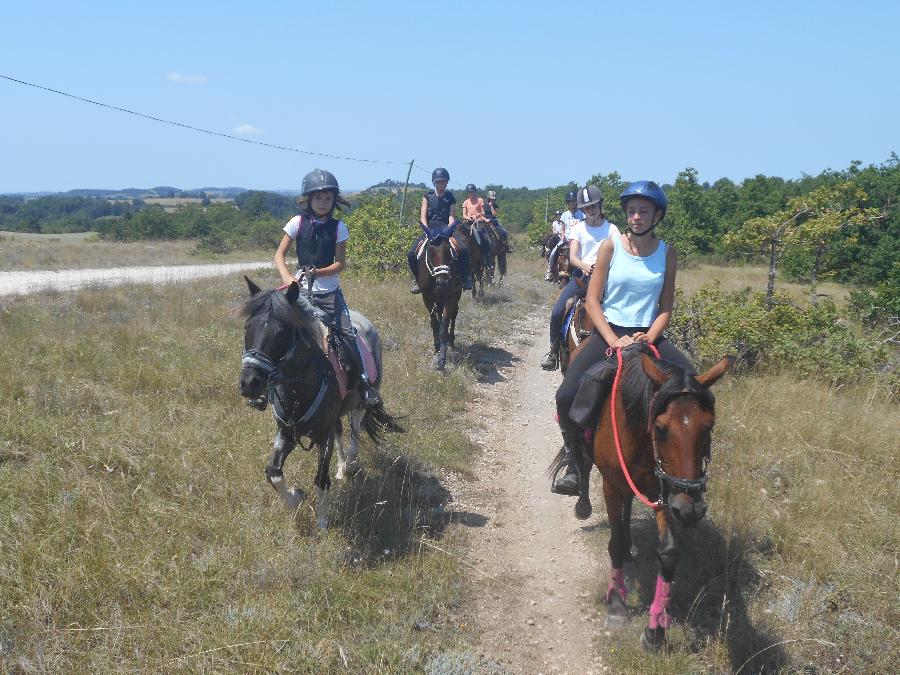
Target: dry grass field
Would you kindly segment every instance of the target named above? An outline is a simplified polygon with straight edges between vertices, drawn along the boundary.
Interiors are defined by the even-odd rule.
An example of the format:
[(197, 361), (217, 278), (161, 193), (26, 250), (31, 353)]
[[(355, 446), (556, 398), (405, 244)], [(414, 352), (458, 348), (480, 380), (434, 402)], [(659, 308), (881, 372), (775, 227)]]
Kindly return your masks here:
[(20, 271), (100, 268), (135, 265), (167, 265), (188, 264), (206, 261), (225, 262), (234, 262), (246, 260), (269, 260), (272, 256), (272, 251), (242, 251), (219, 255), (207, 251), (197, 252), (196, 242), (190, 240), (121, 242), (101, 241), (92, 233), (52, 234), (37, 234), (0, 232), (0, 271)]
[[(386, 372), (385, 399), (409, 431), (377, 448), (365, 442), (362, 478), (335, 486), (333, 529), (319, 535), (310, 506), (286, 513), (262, 477), (274, 430), (271, 416), (245, 408), (236, 390), (243, 326), (230, 311), (246, 292), (239, 276), (162, 288), (140, 286), (12, 299), (0, 306), (0, 558), (0, 670), (16, 672), (344, 672), (367, 673), (450, 672), (454, 654), (467, 654), (467, 630), (451, 621), (466, 592), (465, 540), (444, 515), (446, 471), (465, 476), (477, 449), (465, 435), (465, 406), (486, 343), (508, 336), (509, 326), (552, 296), (536, 261), (515, 258), (509, 286), (478, 307), (465, 300), (454, 365), (445, 377), (429, 370), (430, 338), (420, 300), (407, 294), (405, 280), (374, 281), (350, 275), (344, 283), (349, 303), (367, 314), (384, 335)], [(728, 375), (717, 385), (718, 411), (706, 522), (681, 534), (683, 550), (674, 596), (673, 652), (649, 658), (636, 649), (640, 618), (623, 635), (598, 633), (596, 643), (612, 673), (893, 672), (898, 661), (898, 548), (900, 415), (863, 388), (832, 389), (817, 381), (797, 381), (788, 373)], [(626, 569), (637, 616), (643, 617), (654, 577), (654, 526), (636, 506), (634, 524), (636, 560)], [(760, 285), (765, 273), (696, 268), (679, 275), (685, 287), (723, 273), (723, 283)], [(285, 465), (288, 481), (306, 490), (311, 486), (315, 459), (297, 449)], [(597, 557), (606, 560), (607, 529), (596, 528)], [(439, 542), (442, 552), (421, 544), (423, 535)], [(271, 277), (255, 280), (265, 287), (277, 282)]]

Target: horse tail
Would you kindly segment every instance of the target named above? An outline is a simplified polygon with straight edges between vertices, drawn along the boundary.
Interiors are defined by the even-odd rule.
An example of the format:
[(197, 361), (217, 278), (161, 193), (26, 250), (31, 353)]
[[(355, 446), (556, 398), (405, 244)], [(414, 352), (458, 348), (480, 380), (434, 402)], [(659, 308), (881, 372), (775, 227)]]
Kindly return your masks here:
[(554, 476), (567, 464), (566, 451), (565, 445), (563, 445), (548, 467), (547, 472), (547, 476)]
[(383, 405), (379, 405), (366, 411), (362, 420), (362, 426), (374, 443), (380, 444), (383, 439), (386, 432), (405, 433), (405, 429), (399, 425), (397, 418), (386, 411)]

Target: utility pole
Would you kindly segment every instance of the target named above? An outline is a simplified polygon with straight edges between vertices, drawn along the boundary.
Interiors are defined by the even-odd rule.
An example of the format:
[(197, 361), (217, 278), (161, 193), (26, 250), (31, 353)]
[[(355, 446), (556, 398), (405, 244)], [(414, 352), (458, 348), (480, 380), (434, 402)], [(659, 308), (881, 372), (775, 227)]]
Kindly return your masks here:
[(549, 192), (546, 197), (545, 210), (545, 219), (544, 224), (546, 225), (549, 221)]
[(414, 163), (414, 158), (410, 162), (403, 193), (401, 198), (400, 217), (399, 223), (402, 227), (403, 223), (403, 219), (405, 204), (407, 193), (409, 181), (411, 173)]

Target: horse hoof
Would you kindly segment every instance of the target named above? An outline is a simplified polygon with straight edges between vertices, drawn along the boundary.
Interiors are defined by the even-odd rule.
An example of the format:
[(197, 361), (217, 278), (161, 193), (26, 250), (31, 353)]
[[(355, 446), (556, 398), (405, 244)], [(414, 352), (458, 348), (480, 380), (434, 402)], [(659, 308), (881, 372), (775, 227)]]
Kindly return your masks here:
[(304, 498), (304, 494), (301, 490), (292, 487), (285, 490), (282, 494), (282, 499), (286, 508), (290, 510), (296, 510), (302, 502)]
[(592, 513), (592, 505), (590, 501), (586, 499), (579, 499), (575, 505), (575, 516), (580, 520), (584, 520), (590, 517)]
[(606, 622), (607, 627), (621, 627), (629, 623), (630, 619), (627, 607), (625, 603), (616, 592), (611, 593), (607, 603), (608, 607), (608, 612)]
[(648, 653), (657, 653), (663, 650), (667, 645), (666, 630), (660, 627), (653, 629), (646, 627), (643, 632), (640, 639), (641, 648)]

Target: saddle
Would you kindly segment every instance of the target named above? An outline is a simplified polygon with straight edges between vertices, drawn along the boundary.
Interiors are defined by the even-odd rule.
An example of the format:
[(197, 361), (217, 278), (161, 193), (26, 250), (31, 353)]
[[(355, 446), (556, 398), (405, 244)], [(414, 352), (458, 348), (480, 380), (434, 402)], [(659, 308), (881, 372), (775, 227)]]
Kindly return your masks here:
[[(341, 400), (347, 397), (348, 385), (352, 375), (354, 379), (360, 375), (356, 355), (352, 352), (353, 348), (340, 333), (329, 330), (327, 341), (326, 355), (335, 373)], [(362, 366), (370, 382), (376, 382), (379, 376), (377, 365), (368, 345), (360, 336), (356, 334), (356, 341), (363, 360)]]

